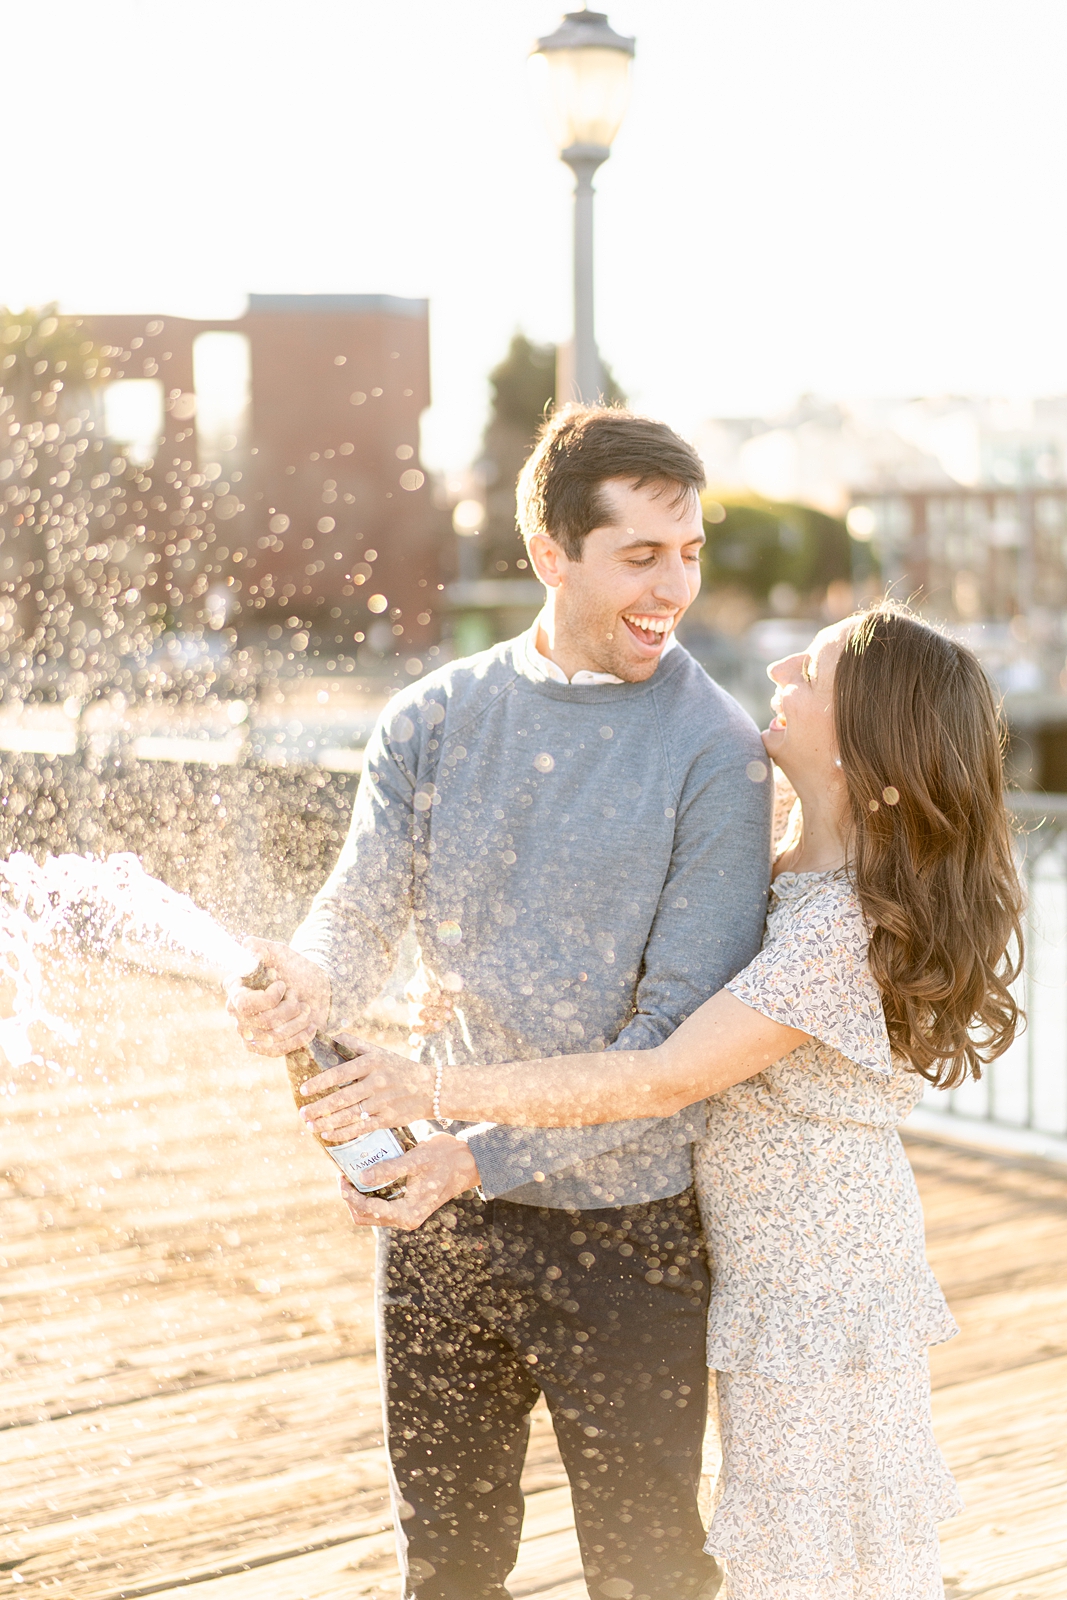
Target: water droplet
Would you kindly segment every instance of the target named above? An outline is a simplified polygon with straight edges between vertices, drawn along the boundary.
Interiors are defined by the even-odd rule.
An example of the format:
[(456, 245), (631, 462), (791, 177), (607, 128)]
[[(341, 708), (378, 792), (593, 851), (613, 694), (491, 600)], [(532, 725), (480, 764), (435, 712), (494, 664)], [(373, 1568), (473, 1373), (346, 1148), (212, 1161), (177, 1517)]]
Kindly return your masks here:
[(613, 738), (613, 730), (610, 726), (604, 725), (599, 730), (601, 737), (606, 740)]
[(535, 756), (533, 764), (538, 771), (547, 773), (553, 770), (555, 765), (554, 757), (547, 752), (541, 752)]
[(760, 760), (753, 760), (746, 765), (745, 773), (748, 779), (754, 783), (761, 783), (765, 781), (768, 775), (768, 768), (766, 763)]
[(892, 806), (897, 804), (901, 798), (899, 792), (895, 787), (890, 785), (885, 787), (882, 792), (882, 799), (888, 805)]

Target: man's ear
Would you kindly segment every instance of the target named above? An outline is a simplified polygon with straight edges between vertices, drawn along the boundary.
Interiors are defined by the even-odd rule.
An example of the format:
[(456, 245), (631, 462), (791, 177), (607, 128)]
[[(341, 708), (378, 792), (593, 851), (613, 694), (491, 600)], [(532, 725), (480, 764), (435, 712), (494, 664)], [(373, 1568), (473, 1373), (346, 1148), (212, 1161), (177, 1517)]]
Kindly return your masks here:
[(527, 547), (531, 563), (538, 579), (548, 588), (558, 588), (564, 576), (569, 560), (562, 548), (551, 536), (544, 534), (533, 534), (529, 540)]

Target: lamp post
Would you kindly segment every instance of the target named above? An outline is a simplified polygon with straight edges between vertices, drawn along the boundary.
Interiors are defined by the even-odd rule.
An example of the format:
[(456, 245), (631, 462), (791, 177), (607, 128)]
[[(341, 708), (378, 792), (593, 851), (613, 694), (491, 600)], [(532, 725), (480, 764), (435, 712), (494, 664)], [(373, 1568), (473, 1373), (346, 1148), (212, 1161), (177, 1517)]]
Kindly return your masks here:
[(595, 339), (593, 272), (593, 176), (607, 158), (626, 110), (635, 40), (613, 32), (604, 13), (582, 10), (566, 14), (556, 32), (539, 40), (532, 56), (545, 63), (548, 81), (547, 105), (550, 126), (560, 157), (575, 174), (574, 253), (574, 379), (579, 398), (595, 402), (602, 389), (602, 372)]

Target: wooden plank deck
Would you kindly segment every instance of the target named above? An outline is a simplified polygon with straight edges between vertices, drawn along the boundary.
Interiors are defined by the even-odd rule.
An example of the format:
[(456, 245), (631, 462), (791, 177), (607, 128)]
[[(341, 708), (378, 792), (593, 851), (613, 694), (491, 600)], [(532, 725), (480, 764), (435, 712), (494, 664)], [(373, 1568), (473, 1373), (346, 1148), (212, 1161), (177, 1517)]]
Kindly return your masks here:
[[(193, 983), (98, 968), (55, 972), (55, 1008), (77, 1013), (82, 1040), (61, 1050), (62, 1073), (40, 1068), (20, 1072), (1, 1135), (3, 1312), (0, 1363), (0, 1593), (96, 1600), (175, 1595), (193, 1584), (199, 1600), (364, 1600), (396, 1594), (371, 1328), (370, 1240), (351, 1235), (326, 1158), (297, 1128), (280, 1064), (249, 1058), (236, 1044), (216, 998)], [(916, 1138), (908, 1141), (927, 1209), (931, 1259), (959, 1317), (964, 1336), (932, 1353), (939, 1436), (967, 1497), (966, 1515), (943, 1529), (948, 1600), (1065, 1600), (1067, 1586), (1067, 1171)], [(515, 1596), (585, 1600), (565, 1481), (546, 1414), (537, 1412), (525, 1480), (528, 1496), (522, 1556), (511, 1585)]]

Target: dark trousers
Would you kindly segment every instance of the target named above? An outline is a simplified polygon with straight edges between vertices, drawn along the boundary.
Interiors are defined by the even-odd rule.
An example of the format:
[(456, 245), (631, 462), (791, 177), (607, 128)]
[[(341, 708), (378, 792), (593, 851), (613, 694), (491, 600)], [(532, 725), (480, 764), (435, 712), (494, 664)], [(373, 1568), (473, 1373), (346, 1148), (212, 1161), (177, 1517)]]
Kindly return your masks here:
[(707, 1556), (696, 1502), (708, 1386), (704, 1352), (709, 1273), (697, 1208), (691, 1192), (640, 1206), (575, 1212), (469, 1199), (451, 1202), (415, 1233), (379, 1232), (379, 1331), (387, 1430), (405, 1600), (507, 1600), (506, 1580), (517, 1558), (523, 1515), (520, 1481), (532, 1406), (544, 1392), (571, 1487), (586, 1579), (593, 1600), (690, 1600), (716, 1570)]

